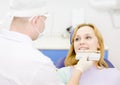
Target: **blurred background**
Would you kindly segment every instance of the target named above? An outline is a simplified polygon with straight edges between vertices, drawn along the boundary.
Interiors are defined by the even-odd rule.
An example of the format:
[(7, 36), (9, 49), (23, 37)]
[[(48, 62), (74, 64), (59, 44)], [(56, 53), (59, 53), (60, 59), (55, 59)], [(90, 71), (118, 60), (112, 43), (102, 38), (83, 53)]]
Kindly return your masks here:
[[(47, 7), (48, 5), (49, 13), (49, 17), (47, 18), (45, 30), (41, 37), (37, 40), (33, 42), (33, 44), (36, 48), (44, 50), (59, 50), (57, 51), (64, 50), (68, 50), (70, 45), (70, 35), (71, 29), (73, 29), (77, 24), (85, 22), (86, 23), (92, 23), (96, 25), (98, 27), (102, 34), (103, 35), (105, 44), (105, 48), (108, 52), (108, 58), (113, 64), (116, 67), (120, 70), (120, 62), (119, 64), (120, 58), (120, 51), (119, 53), (120, 47), (120, 1), (118, 0), (48, 0)], [(0, 0), (0, 29), (9, 29), (9, 23), (8, 18), (10, 17), (7, 17), (9, 9), (8, 8), (8, 4), (9, 0)], [(73, 28), (70, 27), (72, 26)], [(55, 52), (54, 53), (55, 55)], [(56, 56), (57, 58), (57, 55)]]

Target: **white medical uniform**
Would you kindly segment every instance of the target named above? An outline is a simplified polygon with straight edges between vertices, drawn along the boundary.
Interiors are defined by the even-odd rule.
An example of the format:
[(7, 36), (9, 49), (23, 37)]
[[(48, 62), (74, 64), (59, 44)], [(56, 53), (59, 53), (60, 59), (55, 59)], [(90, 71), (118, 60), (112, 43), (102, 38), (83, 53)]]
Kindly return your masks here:
[(14, 80), (8, 78), (2, 74), (0, 74), (0, 85), (17, 85)]
[(18, 85), (63, 85), (58, 79), (55, 66), (54, 66), (52, 61), (47, 57), (44, 55), (39, 51), (32, 46), (32, 40), (27, 36), (20, 33), (4, 30), (0, 30), (0, 73), (1, 73), (6, 76), (10, 79), (15, 81), (17, 84)]

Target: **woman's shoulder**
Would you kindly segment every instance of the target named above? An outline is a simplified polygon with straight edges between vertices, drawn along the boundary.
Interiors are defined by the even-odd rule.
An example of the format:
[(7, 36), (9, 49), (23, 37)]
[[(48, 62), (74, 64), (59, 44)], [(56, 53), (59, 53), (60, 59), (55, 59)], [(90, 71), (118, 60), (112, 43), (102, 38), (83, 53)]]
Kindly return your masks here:
[(102, 70), (102, 71), (110, 73), (109, 72), (115, 73), (113, 72), (120, 74), (120, 71), (116, 68), (105, 68), (103, 69)]
[(119, 76), (120, 78), (120, 71), (116, 68), (105, 68), (101, 71), (103, 71), (103, 73), (107, 74), (110, 75), (108, 74), (115, 76)]
[[(116, 81), (120, 81), (120, 71), (116, 68), (103, 68), (105, 69), (97, 70), (96, 72), (99, 77), (101, 76), (102, 78), (104, 75), (104, 79), (105, 78), (112, 81)], [(120, 83), (120, 82), (119, 82), (119, 83)]]
[(113, 83), (117, 83), (113, 85), (120, 85), (120, 71), (116, 68), (106, 68), (108, 69), (103, 69), (103, 73), (107, 80), (108, 78), (109, 82)]

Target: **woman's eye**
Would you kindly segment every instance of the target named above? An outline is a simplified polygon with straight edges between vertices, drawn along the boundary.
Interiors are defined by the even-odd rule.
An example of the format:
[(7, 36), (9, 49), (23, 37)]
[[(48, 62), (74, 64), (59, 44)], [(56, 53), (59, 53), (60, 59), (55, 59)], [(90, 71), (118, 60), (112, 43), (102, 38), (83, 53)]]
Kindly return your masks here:
[(91, 36), (87, 36), (86, 39), (92, 39), (92, 37)]
[(75, 41), (78, 41), (79, 39), (80, 38), (75, 38)]

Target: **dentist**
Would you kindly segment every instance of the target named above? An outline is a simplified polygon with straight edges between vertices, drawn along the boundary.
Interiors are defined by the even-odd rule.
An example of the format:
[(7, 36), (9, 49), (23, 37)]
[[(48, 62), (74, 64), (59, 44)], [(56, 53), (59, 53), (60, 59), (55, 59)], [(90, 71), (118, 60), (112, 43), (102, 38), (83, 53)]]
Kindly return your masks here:
[(9, 79), (15, 82), (16, 84), (14, 85), (63, 85), (59, 80), (57, 76), (56, 69), (56, 68), (53, 64), (53, 63), (49, 58), (44, 55), (39, 51), (32, 46), (32, 41), (37, 39), (40, 33), (42, 33), (44, 30), (45, 25), (45, 21), (47, 17), (48, 12), (45, 6), (46, 4), (45, 0), (11, 0), (10, 5), (10, 13), (9, 13), (12, 19), (11, 23), (10, 24), (10, 29), (8, 30), (0, 30), (0, 52), (1, 50), (0, 57), (0, 73), (1, 73), (7, 77), (6, 79)]

